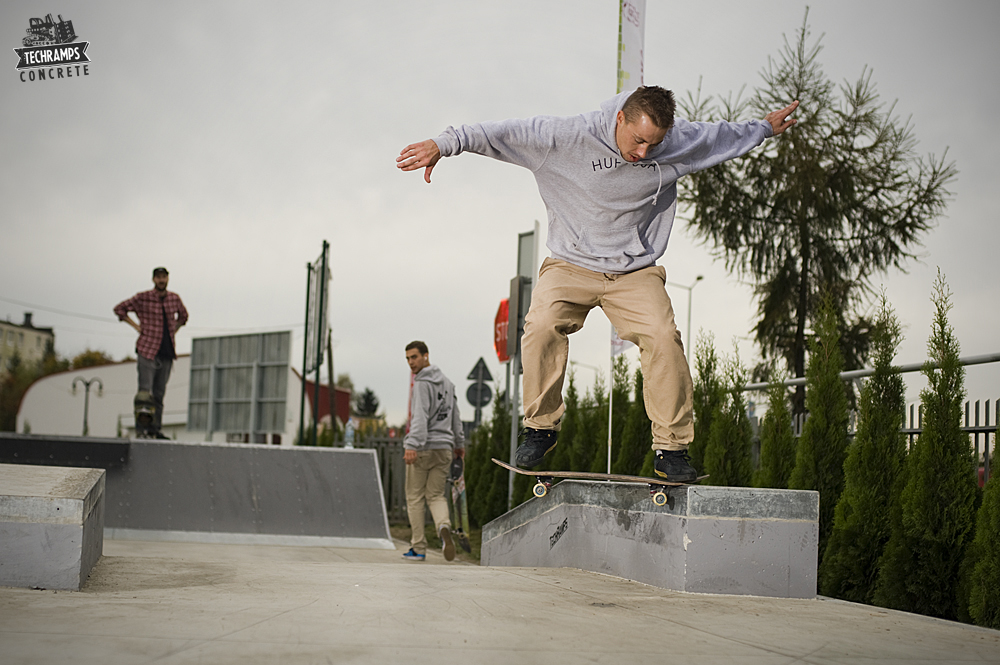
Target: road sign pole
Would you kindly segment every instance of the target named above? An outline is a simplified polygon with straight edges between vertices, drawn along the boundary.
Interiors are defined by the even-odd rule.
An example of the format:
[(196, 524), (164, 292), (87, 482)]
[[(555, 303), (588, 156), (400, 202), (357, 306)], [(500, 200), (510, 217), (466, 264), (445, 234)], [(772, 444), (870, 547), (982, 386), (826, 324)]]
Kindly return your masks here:
[[(511, 402), (511, 415), (510, 464), (516, 466), (514, 455), (517, 447), (519, 412), (519, 392), (518, 387), (519, 383), (518, 376), (520, 373), (520, 348), (518, 348), (512, 357), (511, 361), (513, 377), (512, 384), (513, 395)], [(513, 493), (513, 486), (515, 473), (510, 470), (508, 482), (508, 510), (512, 509)]]

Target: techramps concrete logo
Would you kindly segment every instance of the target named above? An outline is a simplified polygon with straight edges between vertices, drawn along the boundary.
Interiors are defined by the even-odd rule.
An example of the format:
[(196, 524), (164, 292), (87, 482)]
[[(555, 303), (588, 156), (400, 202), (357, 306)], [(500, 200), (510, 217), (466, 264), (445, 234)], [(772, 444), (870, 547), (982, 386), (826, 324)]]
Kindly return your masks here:
[(26, 36), (22, 40), (23, 48), (13, 48), (18, 57), (17, 69), (20, 80), (24, 83), (72, 78), (90, 75), (89, 63), (91, 62), (86, 52), (89, 46), (89, 42), (78, 40), (72, 22), (64, 20), (60, 14), (55, 21), (50, 13), (44, 18), (30, 18)]

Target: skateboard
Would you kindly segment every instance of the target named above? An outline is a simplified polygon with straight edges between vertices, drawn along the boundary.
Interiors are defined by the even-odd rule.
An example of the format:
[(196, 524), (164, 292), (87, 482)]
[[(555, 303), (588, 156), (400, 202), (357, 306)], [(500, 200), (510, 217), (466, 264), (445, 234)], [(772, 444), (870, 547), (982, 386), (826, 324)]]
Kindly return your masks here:
[(468, 535), (469, 531), (468, 502), (464, 477), (464, 462), (462, 458), (455, 458), (452, 463), (448, 483), (451, 487), (451, 500), (449, 505), (454, 536), (459, 546), (467, 553), (471, 553), (471, 546)]
[(655, 505), (662, 506), (668, 503), (667, 488), (688, 485), (696, 483), (708, 477), (707, 475), (701, 476), (689, 483), (676, 482), (650, 477), (589, 472), (555, 471), (548, 470), (540, 471), (533, 471), (519, 468), (492, 457), (492, 461), (500, 466), (519, 474), (536, 477), (536, 483), (532, 492), (535, 497), (544, 497), (552, 485), (554, 479), (602, 480), (623, 482), (644, 483), (648, 485), (651, 497)]
[(155, 417), (156, 407), (151, 393), (140, 389), (135, 396), (134, 401), (134, 413), (136, 437), (141, 439), (150, 438), (155, 438)]

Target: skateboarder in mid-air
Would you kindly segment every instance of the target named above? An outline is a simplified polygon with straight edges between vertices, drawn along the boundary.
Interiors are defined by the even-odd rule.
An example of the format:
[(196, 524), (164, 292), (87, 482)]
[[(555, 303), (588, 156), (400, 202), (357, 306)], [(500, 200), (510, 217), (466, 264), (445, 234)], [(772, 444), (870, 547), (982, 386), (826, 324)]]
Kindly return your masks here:
[(549, 215), (547, 245), (552, 254), (542, 264), (526, 318), (522, 346), (524, 373), (524, 440), (514, 455), (517, 466), (533, 469), (556, 444), (563, 411), (562, 390), (568, 356), (568, 335), (580, 329), (593, 306), (601, 307), (622, 338), (639, 346), (644, 383), (644, 402), (651, 421), (656, 474), (673, 482), (693, 482), (697, 476), (686, 451), (693, 438), (693, 384), (670, 300), (665, 291), (666, 271), (655, 263), (665, 253), (676, 210), (676, 181), (682, 176), (740, 156), (796, 123), (790, 117), (798, 101), (761, 119), (740, 123), (695, 123), (675, 118), (673, 93), (654, 85), (617, 95), (601, 105), (599, 110), (568, 117), (543, 116), (449, 127), (439, 137), (406, 146), (395, 161), (404, 172), (423, 168), (426, 183), (440, 158), (471, 152), (531, 169)]

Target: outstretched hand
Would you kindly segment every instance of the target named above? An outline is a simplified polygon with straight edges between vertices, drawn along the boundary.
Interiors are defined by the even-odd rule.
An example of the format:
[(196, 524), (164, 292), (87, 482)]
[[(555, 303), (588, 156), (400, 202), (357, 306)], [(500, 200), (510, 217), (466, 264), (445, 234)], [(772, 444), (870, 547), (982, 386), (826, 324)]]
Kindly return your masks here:
[(797, 120), (789, 118), (790, 114), (798, 107), (800, 101), (794, 101), (793, 103), (781, 110), (772, 112), (766, 115), (764, 120), (771, 124), (773, 132), (772, 136), (776, 136), (782, 133), (797, 122)]
[(428, 139), (422, 142), (409, 145), (402, 150), (396, 160), (398, 168), (404, 171), (412, 171), (425, 167), (424, 178), (427, 183), (431, 183), (431, 173), (434, 167), (441, 157), (440, 151), (433, 140)]

